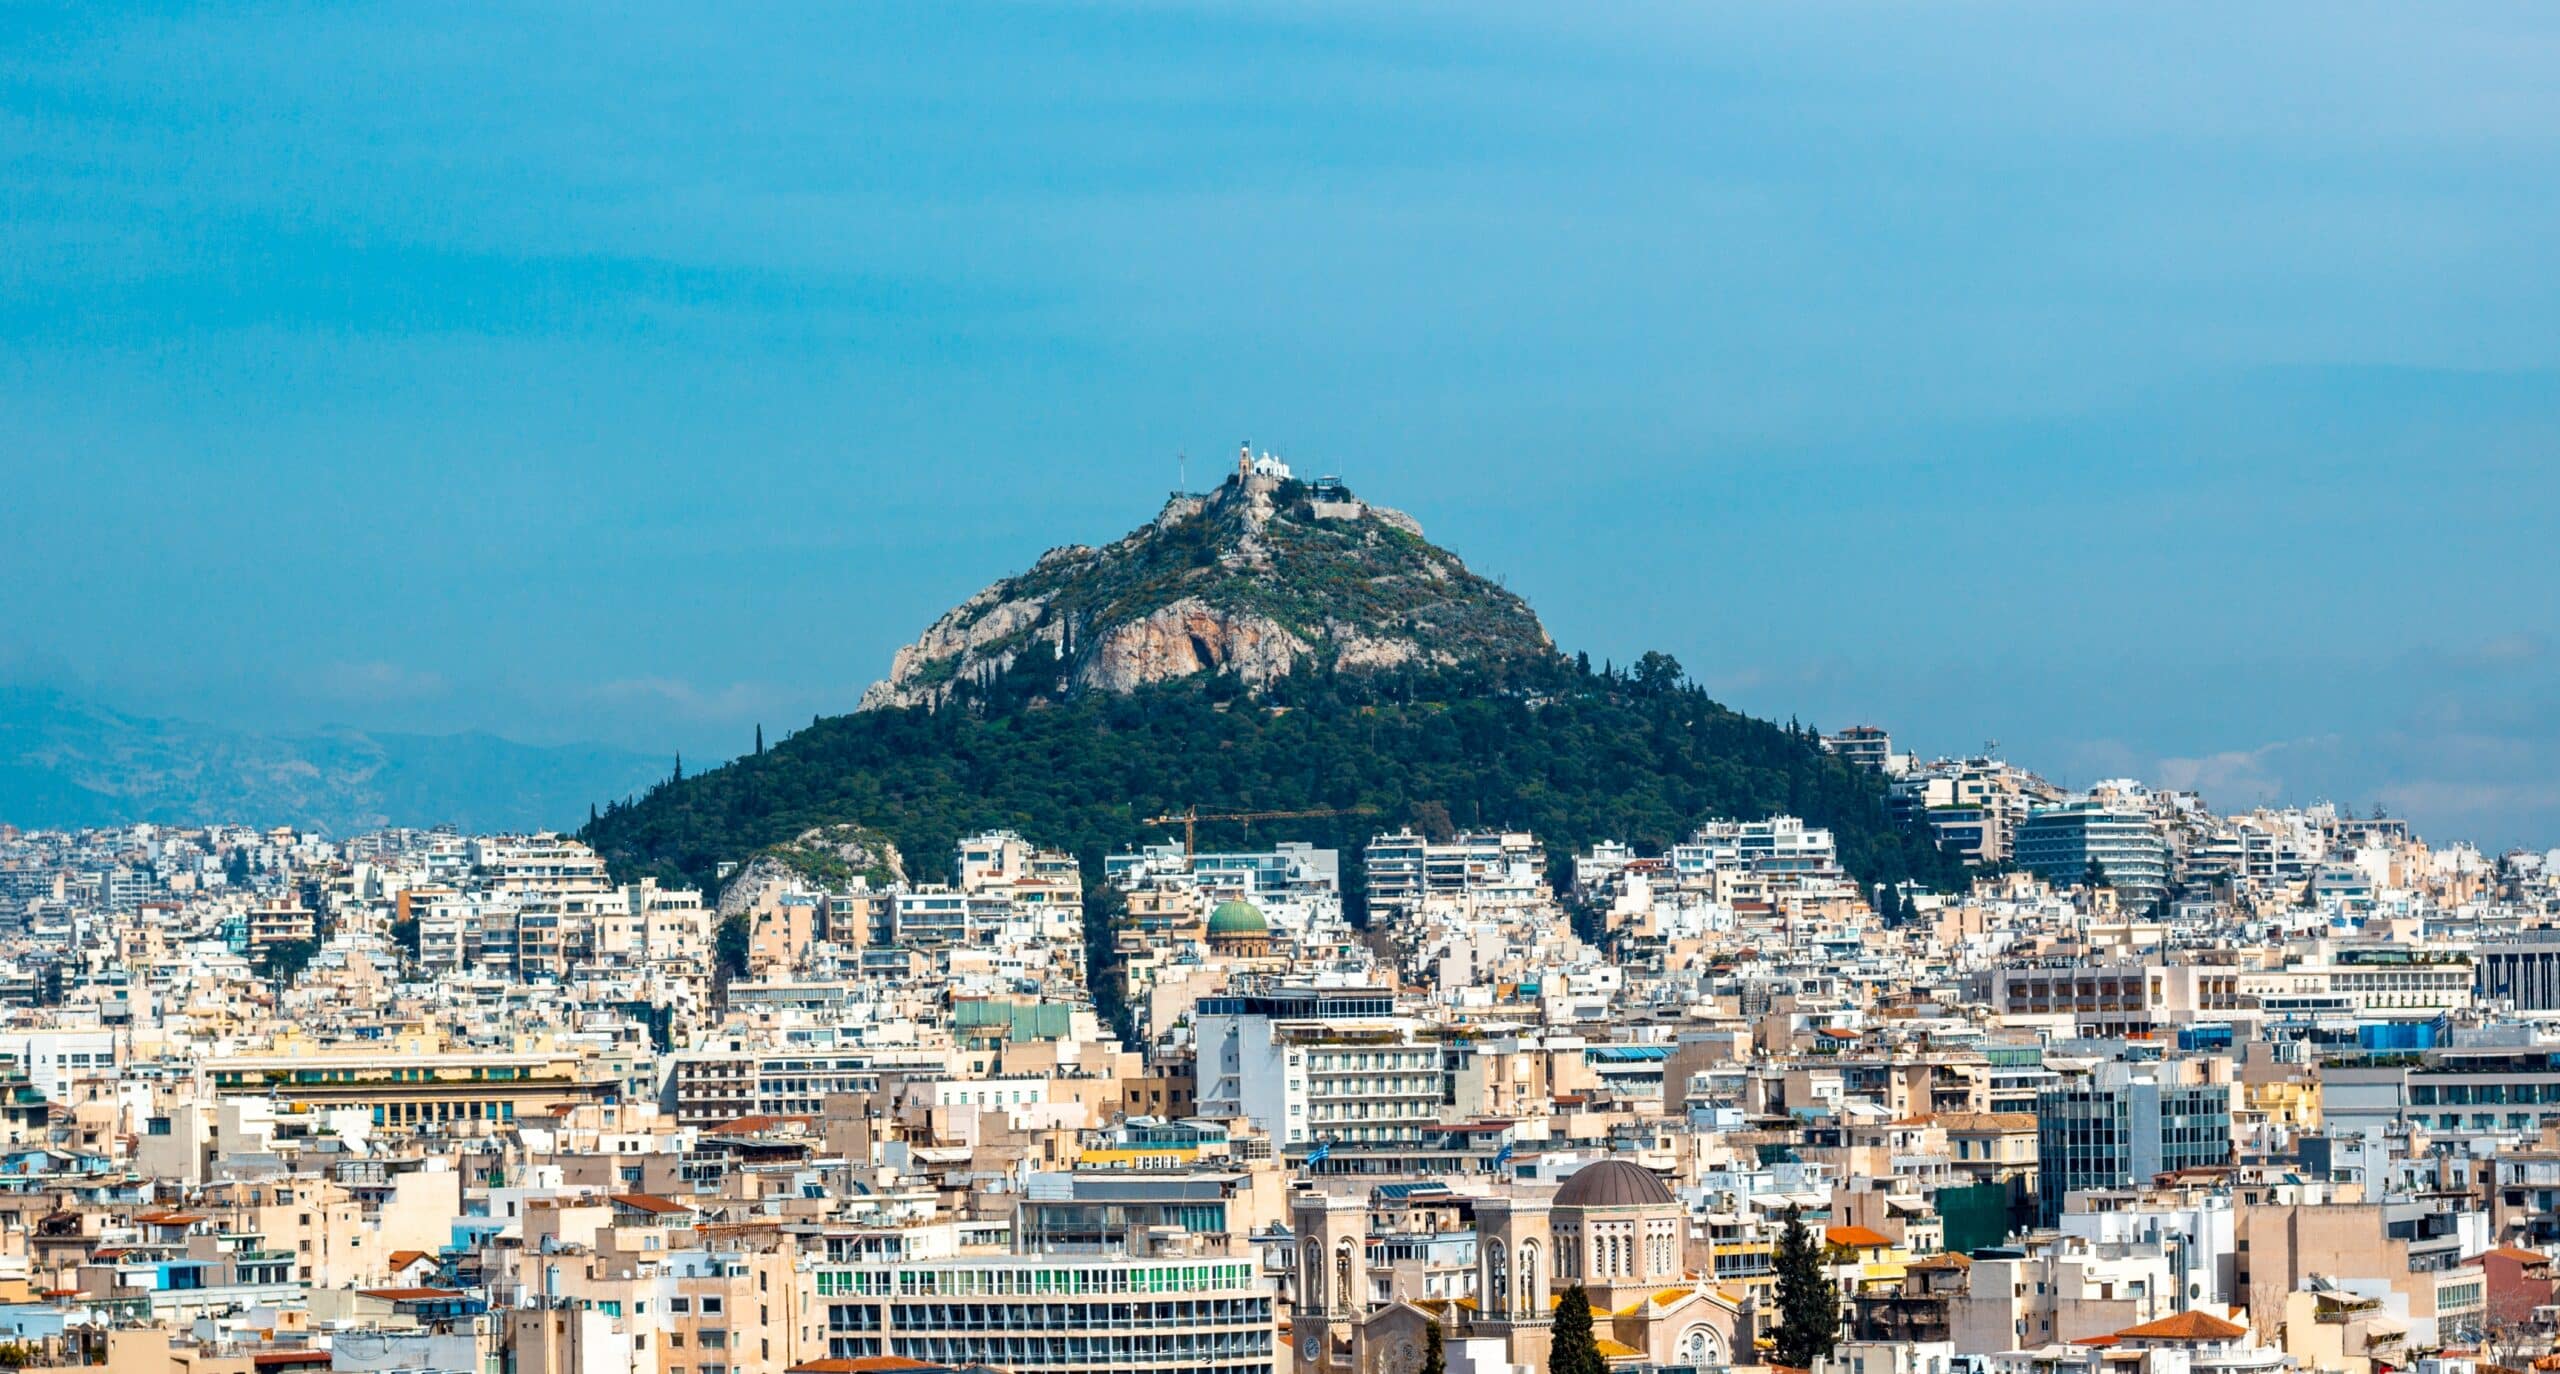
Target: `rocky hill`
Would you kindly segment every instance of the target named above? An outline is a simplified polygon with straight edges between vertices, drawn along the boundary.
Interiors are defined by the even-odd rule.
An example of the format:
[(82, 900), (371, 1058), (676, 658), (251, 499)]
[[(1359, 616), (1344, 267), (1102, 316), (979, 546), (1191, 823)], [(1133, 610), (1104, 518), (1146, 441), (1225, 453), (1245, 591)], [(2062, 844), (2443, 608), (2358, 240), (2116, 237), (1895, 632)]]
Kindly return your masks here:
[(1362, 502), (1335, 482), (1307, 483), (1271, 472), (1244, 465), (1211, 494), (1175, 496), (1151, 523), (1104, 547), (1064, 546), (961, 603), (895, 656), (889, 675), (864, 693), (857, 710), (940, 705), (969, 686), (1031, 675), (1043, 694), (1063, 698), (1094, 691), (1118, 693), (1199, 674), (1230, 675), (1256, 690), (1313, 665), (1351, 671), (1422, 668), (1553, 656), (1552, 643), (1526, 603), (1427, 541), (1410, 516)]
[(1300, 483), (1267, 466), (1242, 470), (1211, 495), (1176, 497), (1151, 524), (1103, 548), (1060, 548), (944, 615), (850, 714), (820, 720), (769, 749), (608, 808), (584, 832), (618, 872), (708, 885), (726, 864), (760, 861), (839, 877), (901, 855), (921, 879), (942, 878), (958, 837), (998, 826), (1077, 854), (1097, 874), (1104, 853), (1166, 835), (1147, 818), (1185, 809), (1323, 812), (1253, 830), (1206, 828), (1213, 845), (1301, 838), (1343, 850), (1347, 894), (1361, 900), (1360, 847), (1379, 829), (1514, 826), (1536, 831), (1556, 861), (1601, 838), (1661, 848), (1710, 818), (1793, 814), (1835, 831), (1845, 865), (1868, 883), (1915, 879), (1944, 891), (1964, 881), (1962, 865), (1887, 816), (1881, 779), (1824, 752), (1809, 730), (1752, 719), (1713, 702), (1664, 654), (1647, 654), (1623, 672), (1558, 655), (1526, 604), (1425, 540), (1409, 517), (1362, 503), (1334, 483)]

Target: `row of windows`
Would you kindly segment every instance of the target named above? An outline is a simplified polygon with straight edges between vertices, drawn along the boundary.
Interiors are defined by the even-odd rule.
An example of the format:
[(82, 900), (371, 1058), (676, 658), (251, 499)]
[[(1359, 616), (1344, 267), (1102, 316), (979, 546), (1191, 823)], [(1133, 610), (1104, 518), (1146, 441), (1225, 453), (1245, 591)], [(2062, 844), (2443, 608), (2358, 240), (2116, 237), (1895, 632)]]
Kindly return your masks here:
[(1055, 1332), (1107, 1329), (1139, 1331), (1177, 1328), (1251, 1326), (1268, 1322), (1273, 1308), (1265, 1296), (1148, 1303), (906, 1303), (895, 1308), (894, 1323), (882, 1305), (875, 1302), (832, 1303), (828, 1308), (828, 1329), (832, 1332), (876, 1332), (891, 1324), (902, 1330), (942, 1332)]
[(1273, 1332), (1266, 1330), (1155, 1337), (1106, 1334), (1032, 1337), (890, 1337), (884, 1342), (881, 1337), (841, 1336), (829, 1339), (829, 1357), (839, 1359), (867, 1359), (889, 1354), (945, 1365), (993, 1364), (1008, 1368), (1121, 1370), (1140, 1365), (1182, 1362), (1198, 1369), (1203, 1361), (1237, 1365), (1241, 1369), (1268, 1370), (1275, 1352)]
[(501, 1122), (515, 1121), (516, 1105), (513, 1101), (488, 1102), (482, 1101), (461, 1102), (439, 1101), (425, 1103), (411, 1102), (374, 1105), (372, 1112), (373, 1123), (377, 1125), (404, 1125), (463, 1120)]
[(1420, 1069), (1436, 1067), (1437, 1051), (1425, 1049), (1416, 1051), (1366, 1051), (1314, 1052), (1309, 1055), (1309, 1068), (1313, 1073), (1335, 1073), (1377, 1069)]
[(1163, 1265), (1063, 1269), (1004, 1266), (954, 1269), (912, 1268), (892, 1272), (822, 1269), (815, 1276), (820, 1296), (867, 1295), (935, 1296), (1071, 1296), (1125, 1293), (1177, 1293), (1250, 1288), (1256, 1283), (1252, 1265), (1239, 1263)]
[(2505, 1105), (2560, 1104), (2560, 1079), (2537, 1082), (2468, 1084), (2464, 1083), (2433, 1084), (2412, 1082), (2409, 1089), (2409, 1102), (2414, 1106), (2457, 1105)]

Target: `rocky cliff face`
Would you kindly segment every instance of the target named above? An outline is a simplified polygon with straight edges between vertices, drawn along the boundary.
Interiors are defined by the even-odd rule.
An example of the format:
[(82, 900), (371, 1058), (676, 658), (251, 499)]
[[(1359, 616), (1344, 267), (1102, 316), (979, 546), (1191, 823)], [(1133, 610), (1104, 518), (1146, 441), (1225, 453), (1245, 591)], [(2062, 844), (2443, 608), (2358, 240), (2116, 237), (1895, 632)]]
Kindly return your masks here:
[(951, 610), (895, 656), (888, 676), (865, 692), (858, 709), (941, 705), (965, 684), (983, 684), (1018, 671), (1039, 674), (1041, 689), (1062, 696), (1091, 691), (1119, 692), (1204, 673), (1230, 673), (1256, 689), (1314, 663), (1363, 670), (1550, 654), (1553, 646), (1528, 605), (1424, 539), (1411, 517), (1357, 501), (1345, 491), (1270, 477), (1238, 475), (1207, 496), (1176, 495), (1152, 522), (1104, 548), (1072, 546), (1051, 550), (1021, 575), (999, 581)]
[(786, 843), (767, 847), (730, 876), (720, 892), (716, 912), (724, 919), (747, 911), (769, 887), (801, 888), (812, 881), (830, 892), (848, 890), (857, 876), (883, 886), (906, 879), (902, 855), (885, 834), (858, 825), (840, 824), (808, 829)]

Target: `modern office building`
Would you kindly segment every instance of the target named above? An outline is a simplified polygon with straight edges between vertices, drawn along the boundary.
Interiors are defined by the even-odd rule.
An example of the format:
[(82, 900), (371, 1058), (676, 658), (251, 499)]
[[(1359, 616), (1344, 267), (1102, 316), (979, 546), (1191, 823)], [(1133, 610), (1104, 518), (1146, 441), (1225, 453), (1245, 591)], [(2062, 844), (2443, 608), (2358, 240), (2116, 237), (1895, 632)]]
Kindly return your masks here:
[(894, 1267), (869, 1264), (826, 1265), (814, 1271), (816, 1299), (824, 1313), (827, 1356), (841, 1361), (895, 1357), (952, 1367), (984, 1366), (1043, 1374), (1080, 1374), (1152, 1369), (1197, 1371), (1201, 1374), (1269, 1374), (1278, 1353), (1273, 1297), (1252, 1258), (1151, 1259), (1005, 1256), (916, 1262)]
[(2509, 1002), (2519, 1011), (2560, 1011), (2560, 930), (2521, 930), (2512, 941), (2482, 944), (2476, 949), (2474, 970), (2476, 992), (2482, 999)]
[(2227, 1082), (2185, 1081), (2178, 1064), (2106, 1064), (2084, 1081), (2049, 1088), (2037, 1096), (2039, 1195), (2045, 1225), (2056, 1224), (2072, 1191), (2149, 1184), (2157, 1175), (2182, 1169), (2225, 1165), (2233, 1155), (2232, 1088)]

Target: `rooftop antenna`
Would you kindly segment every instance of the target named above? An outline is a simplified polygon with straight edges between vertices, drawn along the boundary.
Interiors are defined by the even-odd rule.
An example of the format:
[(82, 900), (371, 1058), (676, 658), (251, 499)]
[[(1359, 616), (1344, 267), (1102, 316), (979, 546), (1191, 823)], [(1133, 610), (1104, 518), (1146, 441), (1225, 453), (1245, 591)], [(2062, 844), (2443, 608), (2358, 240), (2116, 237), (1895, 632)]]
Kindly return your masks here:
[(1187, 452), (1178, 452), (1178, 491), (1187, 492)]

